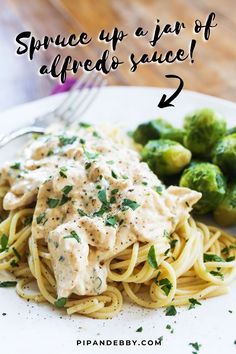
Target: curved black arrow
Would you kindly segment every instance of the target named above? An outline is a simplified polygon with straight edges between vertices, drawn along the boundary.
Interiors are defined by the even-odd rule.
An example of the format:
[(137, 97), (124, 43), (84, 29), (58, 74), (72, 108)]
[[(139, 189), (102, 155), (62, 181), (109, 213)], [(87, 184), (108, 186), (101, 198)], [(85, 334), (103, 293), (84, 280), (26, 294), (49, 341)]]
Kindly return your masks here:
[(167, 98), (166, 94), (163, 94), (158, 105), (159, 108), (164, 108), (172, 106), (174, 107), (174, 104), (171, 103), (179, 94), (182, 90), (184, 86), (184, 81), (179, 76), (171, 74), (167, 75), (164, 76), (167, 78), (174, 78), (180, 80), (179, 85), (175, 92), (169, 97)]

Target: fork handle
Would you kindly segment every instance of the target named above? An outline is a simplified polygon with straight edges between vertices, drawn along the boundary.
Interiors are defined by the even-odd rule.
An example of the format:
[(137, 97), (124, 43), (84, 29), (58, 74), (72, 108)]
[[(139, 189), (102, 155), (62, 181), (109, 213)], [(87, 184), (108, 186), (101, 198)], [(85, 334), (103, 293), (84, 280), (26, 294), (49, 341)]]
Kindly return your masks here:
[(43, 134), (45, 133), (45, 129), (41, 127), (33, 126), (27, 126), (29, 127), (24, 127), (13, 131), (6, 135), (0, 138), (0, 148), (4, 146), (10, 142), (18, 138), (28, 134), (33, 133)]

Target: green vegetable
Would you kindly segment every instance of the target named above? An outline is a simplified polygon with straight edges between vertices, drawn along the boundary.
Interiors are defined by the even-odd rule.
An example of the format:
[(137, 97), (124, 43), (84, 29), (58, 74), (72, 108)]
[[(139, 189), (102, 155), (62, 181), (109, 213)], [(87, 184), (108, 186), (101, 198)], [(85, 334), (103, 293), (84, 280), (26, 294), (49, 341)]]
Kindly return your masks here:
[(102, 204), (108, 204), (108, 202), (106, 194), (106, 189), (103, 189), (99, 191), (98, 194), (98, 198)]
[(31, 224), (32, 223), (32, 219), (33, 219), (32, 215), (28, 215), (30, 216), (25, 217), (24, 222), (24, 226), (27, 226)]
[(53, 208), (57, 207), (60, 201), (61, 200), (57, 199), (48, 198), (47, 203), (49, 208)]
[(124, 199), (122, 203), (122, 210), (128, 210), (126, 209), (131, 208), (133, 210), (137, 209), (140, 205), (135, 201), (125, 198)]
[(230, 226), (234, 224), (236, 224), (236, 183), (229, 184), (225, 195), (223, 201), (222, 201), (214, 212), (214, 218), (217, 223), (224, 227)]
[(154, 140), (150, 141), (145, 145), (141, 154), (144, 161), (148, 163), (149, 166), (152, 170), (155, 173), (159, 176), (164, 176), (173, 175), (178, 173), (187, 165), (188, 165), (191, 159), (191, 152), (179, 143), (169, 140), (159, 139), (161, 140)]
[(73, 144), (77, 138), (76, 136), (68, 137), (64, 136), (60, 135), (62, 136), (59, 136), (59, 144), (61, 147), (64, 146), (71, 144)]
[(148, 255), (148, 262), (151, 267), (155, 269), (158, 269), (158, 265), (157, 263), (155, 249), (154, 245), (152, 245), (149, 250)]
[(59, 173), (62, 178), (67, 178), (67, 176), (65, 172), (67, 171), (67, 167), (61, 167), (59, 171)]
[(113, 178), (117, 179), (118, 178), (116, 173), (112, 170), (111, 169), (111, 174)]
[(225, 174), (232, 178), (236, 177), (236, 133), (224, 137), (217, 142), (212, 152), (212, 159), (213, 163), (219, 166)]
[(224, 281), (224, 277), (223, 273), (222, 273), (218, 271), (212, 271), (214, 270), (210, 271), (210, 275), (211, 274), (214, 276), (220, 277), (222, 281), (223, 279)]
[(226, 135), (230, 135), (236, 133), (236, 126), (227, 130)]
[(54, 303), (54, 305), (58, 308), (63, 308), (65, 305), (67, 301), (67, 298), (62, 297), (62, 298), (57, 299)]
[(70, 235), (62, 237), (65, 239), (72, 238), (74, 238), (79, 244), (81, 241), (80, 236), (74, 231), (74, 230), (70, 232)]
[(165, 186), (163, 185), (158, 185), (160, 186), (155, 186), (154, 189), (157, 193), (161, 195), (165, 189)]
[(159, 281), (159, 285), (164, 292), (166, 296), (168, 296), (172, 287), (173, 287), (172, 283), (168, 280), (170, 279), (165, 278), (163, 279), (162, 279)]
[(165, 315), (168, 316), (174, 316), (178, 313), (177, 312), (174, 306), (172, 305), (167, 307), (166, 307), (165, 311)]
[(66, 185), (62, 190), (62, 191), (66, 196), (73, 188), (73, 186), (69, 185)]
[(85, 122), (81, 122), (80, 121), (79, 126), (83, 128), (87, 128), (91, 127), (91, 124)]
[(143, 327), (139, 327), (136, 331), (137, 332), (142, 332), (143, 331)]
[(87, 216), (87, 215), (82, 209), (78, 208), (77, 211), (78, 212), (80, 216)]
[(217, 207), (222, 201), (226, 192), (226, 182), (224, 177), (219, 167), (210, 163), (205, 163), (194, 163), (190, 165), (187, 169), (185, 169), (180, 180), (180, 187), (187, 187), (202, 193), (202, 197), (199, 202), (193, 206), (194, 210), (199, 214), (205, 214), (217, 208)]
[(203, 258), (204, 258), (204, 262), (210, 262), (208, 261), (212, 262), (210, 261), (215, 262), (225, 262), (225, 260), (217, 255), (213, 254), (210, 254), (204, 253)]
[(13, 168), (11, 169), (18, 169), (16, 170), (20, 169), (21, 165), (19, 162), (17, 162), (9, 167)]
[(14, 287), (18, 284), (17, 283), (16, 281), (2, 281), (4, 282), (0, 282), (0, 288), (3, 288)]
[(87, 159), (91, 159), (91, 160), (96, 158), (100, 155), (98, 154), (100, 153), (90, 152), (84, 149), (84, 153)]
[(12, 249), (14, 254), (19, 261), (21, 259), (21, 255), (19, 253), (16, 248), (13, 247)]
[(140, 124), (133, 133), (133, 137), (134, 141), (143, 145), (144, 145), (150, 140), (156, 139), (160, 139), (161, 137), (161, 132), (162, 132), (167, 129), (171, 129), (173, 128), (171, 124), (160, 118), (159, 119), (153, 120), (146, 123)]
[(66, 203), (72, 199), (70, 197), (66, 197), (68, 196), (64, 194), (63, 195), (60, 201), (59, 206), (61, 206), (65, 204)]
[(207, 108), (203, 108), (195, 111), (185, 117), (184, 128), (186, 129), (186, 133), (184, 139), (184, 145), (195, 155), (201, 156), (205, 157), (209, 155), (211, 150), (214, 145), (219, 139), (225, 135), (226, 131), (226, 122), (224, 118), (218, 113), (211, 109)]
[(8, 236), (4, 234), (2, 234), (0, 242), (1, 246), (0, 252), (4, 252), (3, 251), (7, 250), (8, 246)]
[(195, 308), (196, 305), (203, 305), (201, 303), (194, 298), (190, 298), (189, 301), (190, 304), (189, 309), (190, 310), (194, 308)]
[(178, 142), (183, 145), (184, 141), (184, 138), (186, 133), (184, 129), (174, 128), (175, 127), (167, 129), (166, 129), (161, 132), (161, 134), (160, 138), (163, 139), (167, 139)]
[(39, 224), (43, 222), (45, 218), (46, 214), (44, 211), (43, 213), (39, 214), (36, 218), (37, 225), (38, 224)]
[(105, 223), (107, 226), (111, 226), (113, 227), (117, 224), (117, 220), (116, 216), (108, 216)]
[(197, 342), (193, 343), (189, 343), (189, 345), (193, 347), (196, 351), (199, 351), (201, 346), (203, 346)]

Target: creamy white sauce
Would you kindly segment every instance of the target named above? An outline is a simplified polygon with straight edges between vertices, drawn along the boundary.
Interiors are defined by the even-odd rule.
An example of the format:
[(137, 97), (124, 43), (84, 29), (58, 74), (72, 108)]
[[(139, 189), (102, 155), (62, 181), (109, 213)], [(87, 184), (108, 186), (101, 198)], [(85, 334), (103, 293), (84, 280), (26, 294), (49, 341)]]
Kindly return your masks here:
[(186, 188), (170, 187), (159, 194), (156, 190), (161, 191), (161, 183), (157, 177), (149, 168), (146, 163), (141, 162), (137, 152), (123, 145), (116, 143), (106, 136), (92, 128), (80, 128), (77, 133), (68, 131), (64, 134), (44, 136), (30, 143), (26, 148), (21, 159), (15, 164), (8, 164), (1, 169), (1, 184), (9, 184), (10, 188), (3, 201), (3, 205), (6, 210), (12, 210), (36, 203), (32, 226), (32, 236), (36, 239), (44, 238), (48, 244), (57, 284), (58, 297), (68, 297), (72, 292), (81, 295), (90, 295), (102, 293), (107, 287), (107, 270), (103, 262), (125, 249), (136, 241), (147, 242), (160, 242), (159, 253), (164, 253), (169, 246), (166, 235), (171, 233), (188, 218), (192, 205), (200, 199), (201, 194)]

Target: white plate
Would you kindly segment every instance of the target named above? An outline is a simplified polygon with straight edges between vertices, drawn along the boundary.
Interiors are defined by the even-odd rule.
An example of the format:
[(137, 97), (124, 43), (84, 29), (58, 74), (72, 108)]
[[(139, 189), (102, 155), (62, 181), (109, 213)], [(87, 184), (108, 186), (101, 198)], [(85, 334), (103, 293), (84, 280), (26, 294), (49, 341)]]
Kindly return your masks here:
[[(166, 317), (163, 310), (146, 310), (133, 305), (126, 305), (118, 317), (107, 321), (90, 319), (76, 315), (69, 317), (62, 311), (57, 310), (50, 306), (41, 304), (27, 303), (16, 295), (14, 289), (0, 289), (0, 352), (4, 354), (30, 354), (55, 353), (59, 354), (90, 353), (113, 353), (122, 351), (126, 353), (140, 353), (144, 351), (148, 353), (173, 354), (189, 354), (195, 350), (188, 343), (197, 342), (203, 344), (199, 354), (235, 353), (236, 349), (234, 342), (236, 338), (236, 283), (234, 283), (229, 294), (224, 296), (203, 301), (201, 306), (190, 311), (185, 308), (178, 309), (178, 314), (174, 317)], [(182, 92), (174, 102), (175, 108), (158, 109), (157, 105), (163, 93), (169, 94), (174, 91), (167, 89), (132, 87), (110, 87), (103, 90), (94, 104), (82, 118), (91, 122), (116, 122), (126, 125), (128, 129), (134, 127), (140, 122), (162, 116), (177, 126), (181, 126), (182, 118), (187, 112), (200, 107), (211, 107), (224, 114), (228, 121), (229, 126), (236, 125), (236, 104), (220, 99), (188, 91)], [(63, 99), (63, 95), (53, 96), (12, 109), (0, 115), (1, 133), (4, 133), (29, 121), (36, 115), (41, 114), (56, 105)], [(161, 346), (136, 345), (126, 346), (76, 346), (76, 340), (102, 340), (106, 339), (131, 340), (154, 340), (161, 336), (165, 337)], [(1, 151), (0, 163), (14, 155), (15, 151), (20, 151), (21, 146), (16, 144)], [(165, 328), (168, 323), (175, 329), (173, 334)], [(136, 333), (136, 328), (143, 327), (143, 333)], [(232, 309), (233, 313), (227, 311)], [(7, 313), (6, 317), (1, 315)]]

